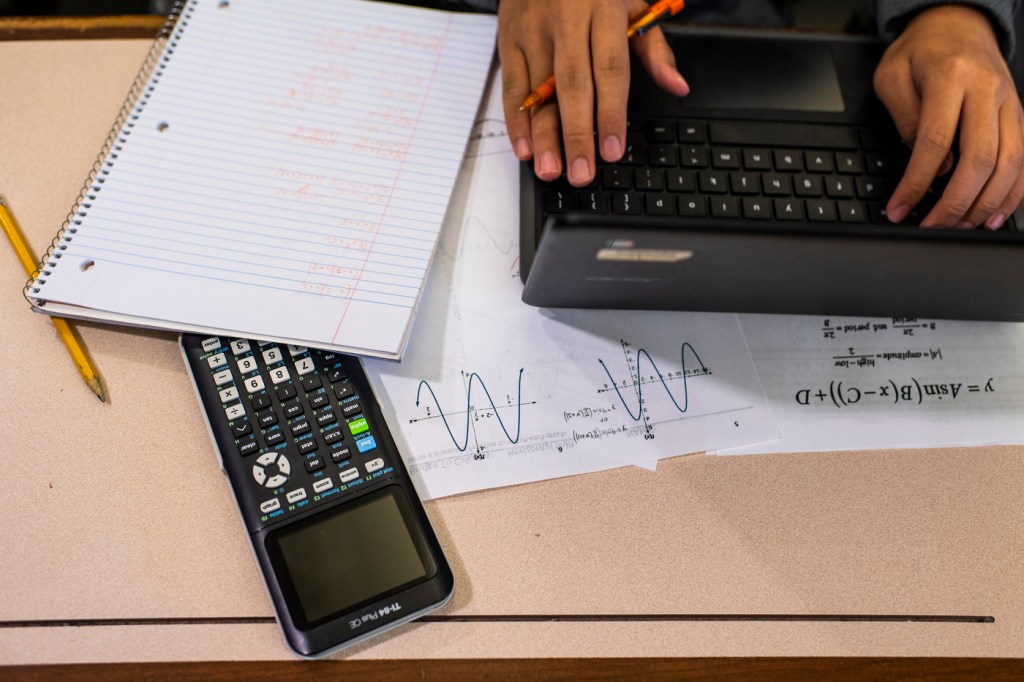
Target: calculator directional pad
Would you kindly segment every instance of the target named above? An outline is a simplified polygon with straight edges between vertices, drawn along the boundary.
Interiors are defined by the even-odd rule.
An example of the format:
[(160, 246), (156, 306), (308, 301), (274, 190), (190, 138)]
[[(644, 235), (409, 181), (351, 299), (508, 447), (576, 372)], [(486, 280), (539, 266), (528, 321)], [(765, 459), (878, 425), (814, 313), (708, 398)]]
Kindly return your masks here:
[(284, 453), (274, 452), (266, 452), (258, 458), (252, 469), (252, 474), (257, 484), (270, 489), (277, 488), (285, 484), (291, 472), (290, 463)]

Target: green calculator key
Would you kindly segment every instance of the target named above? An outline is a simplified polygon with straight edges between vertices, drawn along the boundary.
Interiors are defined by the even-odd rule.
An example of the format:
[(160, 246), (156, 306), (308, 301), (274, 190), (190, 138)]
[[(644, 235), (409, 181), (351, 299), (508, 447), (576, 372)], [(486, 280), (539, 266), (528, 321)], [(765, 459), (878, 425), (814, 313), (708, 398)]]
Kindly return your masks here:
[(348, 423), (350, 433), (354, 436), (367, 431), (369, 428), (366, 418), (361, 417)]

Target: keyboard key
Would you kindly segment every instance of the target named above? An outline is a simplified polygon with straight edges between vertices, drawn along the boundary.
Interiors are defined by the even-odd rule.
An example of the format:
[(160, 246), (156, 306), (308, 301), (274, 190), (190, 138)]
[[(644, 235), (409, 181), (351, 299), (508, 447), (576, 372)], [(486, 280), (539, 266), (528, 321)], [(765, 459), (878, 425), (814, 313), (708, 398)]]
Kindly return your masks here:
[(820, 151), (807, 151), (805, 154), (805, 169), (811, 172), (830, 173), (834, 171), (834, 160), (831, 152)]
[(837, 211), (840, 222), (849, 223), (863, 223), (867, 221), (864, 204), (860, 202), (852, 201), (839, 201), (837, 204)]
[(653, 143), (675, 142), (675, 131), (672, 123), (667, 121), (647, 121), (644, 126), (644, 135), (647, 142)]
[(699, 174), (699, 187), (701, 192), (712, 194), (720, 194), (728, 192), (728, 185), (727, 176), (724, 172), (710, 171), (701, 171)]
[(601, 188), (611, 190), (626, 190), (631, 189), (630, 174), (627, 169), (618, 167), (607, 167), (601, 169)]
[(773, 155), (774, 163), (776, 170), (791, 171), (799, 171), (803, 170), (802, 156), (799, 151), (791, 150), (774, 150)]
[(677, 212), (679, 216), (688, 217), (706, 217), (706, 202), (704, 197), (697, 195), (681, 195), (677, 197)]
[(634, 186), (637, 190), (652, 191), (662, 191), (664, 186), (664, 175), (663, 171), (655, 169), (639, 169), (634, 172)]
[(648, 164), (657, 167), (672, 167), (677, 165), (676, 148), (672, 145), (662, 145), (649, 145), (647, 150)]
[(670, 196), (662, 194), (647, 194), (645, 197), (645, 210), (648, 215), (661, 216), (670, 216), (674, 215), (674, 202)]
[(834, 223), (836, 219), (835, 205), (831, 201), (823, 200), (807, 200), (806, 205), (808, 220), (816, 222), (825, 222)]
[(717, 169), (731, 170), (740, 168), (740, 155), (739, 151), (735, 149), (716, 148), (711, 151), (712, 166)]
[(796, 195), (806, 197), (820, 197), (824, 195), (823, 185), (821, 176), (801, 174), (795, 176), (793, 182)]
[(611, 195), (612, 199), (612, 212), (616, 214), (621, 214), (628, 215), (641, 213), (641, 195), (629, 192), (616, 192)]
[(853, 183), (847, 178), (840, 176), (832, 175), (825, 178), (825, 188), (827, 196), (833, 198), (853, 198)]
[(703, 143), (707, 140), (703, 123), (692, 121), (679, 121), (677, 124), (677, 138), (680, 143)]
[(684, 167), (697, 168), (708, 168), (708, 154), (706, 149), (702, 147), (685, 147), (680, 149), (680, 165)]
[(694, 171), (684, 170), (673, 170), (666, 172), (666, 186), (669, 191), (677, 193), (692, 193), (696, 191), (696, 184)]
[(772, 217), (771, 206), (771, 200), (760, 197), (743, 197), (742, 202), (743, 216), (748, 219), (769, 219)]
[(769, 173), (762, 176), (762, 182), (763, 194), (771, 196), (788, 196), (792, 193), (790, 176), (776, 173)]
[(899, 165), (895, 156), (883, 154), (869, 154), (865, 157), (867, 168), (867, 172), (874, 174), (889, 175), (897, 174), (900, 169)]
[(740, 208), (739, 199), (735, 197), (714, 197), (710, 199), (711, 214), (714, 218), (737, 218), (740, 214)]
[(776, 217), (780, 220), (803, 220), (803, 210), (800, 200), (784, 199), (774, 199), (774, 206)]
[(759, 183), (757, 174), (742, 172), (734, 172), (730, 174), (730, 185), (734, 194), (747, 195), (755, 195), (759, 193)]
[(859, 199), (875, 199), (883, 197), (883, 192), (881, 184), (879, 180), (872, 178), (859, 177), (855, 179), (856, 194)]
[(575, 210), (575, 196), (569, 192), (557, 190), (547, 190), (544, 194), (545, 210), (549, 213), (561, 213)]
[(837, 172), (845, 174), (860, 174), (864, 173), (864, 169), (863, 160), (860, 154), (852, 153), (839, 152), (835, 154), (836, 160), (836, 166)]
[(582, 192), (577, 195), (577, 210), (586, 213), (607, 213), (609, 209), (608, 194), (598, 191)]
[(641, 166), (645, 164), (646, 158), (644, 145), (632, 142), (627, 138), (626, 148), (623, 155), (616, 164), (624, 166)]
[(772, 163), (769, 153), (763, 150), (754, 150), (748, 149), (743, 151), (743, 164), (745, 169), (750, 170), (772, 170)]

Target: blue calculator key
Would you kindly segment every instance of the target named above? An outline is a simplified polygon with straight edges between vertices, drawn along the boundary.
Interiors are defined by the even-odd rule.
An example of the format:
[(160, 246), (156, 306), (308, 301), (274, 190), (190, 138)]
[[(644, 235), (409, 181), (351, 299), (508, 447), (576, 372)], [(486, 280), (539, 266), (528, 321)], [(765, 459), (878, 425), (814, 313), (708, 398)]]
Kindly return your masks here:
[(356, 446), (360, 453), (365, 453), (377, 448), (377, 444), (373, 436), (371, 435), (356, 441)]

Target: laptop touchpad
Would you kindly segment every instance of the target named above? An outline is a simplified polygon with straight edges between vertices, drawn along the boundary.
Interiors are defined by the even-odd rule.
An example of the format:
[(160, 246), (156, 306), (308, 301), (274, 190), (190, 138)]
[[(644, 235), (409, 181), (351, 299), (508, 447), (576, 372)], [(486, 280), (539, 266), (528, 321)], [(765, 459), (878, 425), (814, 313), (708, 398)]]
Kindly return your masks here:
[(687, 107), (738, 109), (840, 112), (844, 110), (844, 103), (831, 51), (827, 44), (798, 39), (723, 37), (709, 36), (674, 37), (673, 44), (679, 68), (691, 87), (691, 92), (683, 101)]

